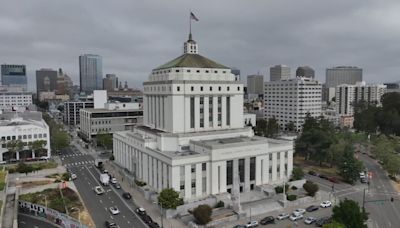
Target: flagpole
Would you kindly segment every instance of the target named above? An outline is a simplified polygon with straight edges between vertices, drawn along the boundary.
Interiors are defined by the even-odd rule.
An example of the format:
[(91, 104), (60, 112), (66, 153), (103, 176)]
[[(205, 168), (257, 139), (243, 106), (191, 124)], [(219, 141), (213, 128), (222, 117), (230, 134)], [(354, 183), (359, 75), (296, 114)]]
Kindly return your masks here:
[(191, 17), (191, 12), (190, 10), (189, 18), (190, 32), (189, 34), (191, 34), (191, 20), (192, 22)]

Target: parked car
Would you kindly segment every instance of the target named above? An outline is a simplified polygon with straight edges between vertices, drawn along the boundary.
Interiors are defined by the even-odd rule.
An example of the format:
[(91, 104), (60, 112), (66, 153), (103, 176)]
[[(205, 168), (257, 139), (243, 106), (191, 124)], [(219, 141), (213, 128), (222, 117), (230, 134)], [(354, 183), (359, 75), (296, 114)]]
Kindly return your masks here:
[(120, 213), (119, 209), (115, 206), (111, 207), (110, 206), (109, 211), (114, 215), (116, 215)]
[(71, 175), (71, 179), (73, 180), (77, 179), (77, 175), (73, 173)]
[(159, 224), (157, 222), (153, 222), (149, 224), (148, 224), (150, 228), (160, 228)]
[(290, 217), (290, 214), (286, 213), (282, 213), (278, 215), (277, 218), (278, 220), (282, 220)]
[(141, 217), (143, 221), (147, 224), (149, 224), (153, 223), (153, 221), (151, 217), (149, 215), (145, 214), (146, 215), (142, 215)]
[(309, 172), (308, 170), (308, 174), (313, 176), (317, 176), (317, 173), (314, 171), (310, 170)]
[(246, 226), (244, 225), (237, 225), (232, 228), (246, 228)]
[(338, 179), (336, 177), (332, 176), (330, 177), (328, 177), (327, 180), (329, 180), (331, 182), (335, 183), (339, 183)]
[(331, 221), (331, 217), (323, 217), (325, 218), (321, 218), (319, 219), (315, 222), (316, 226), (321, 227), (326, 224), (330, 223)]
[(305, 209), (299, 208), (295, 210), (294, 209), (293, 214), (303, 214), (307, 211)]
[(303, 218), (303, 215), (302, 214), (298, 214), (297, 212), (297, 214), (293, 213), (289, 218), (291, 221), (295, 221), (299, 220)]
[(319, 177), (323, 179), (327, 179), (327, 176), (323, 174), (319, 174)]
[(125, 192), (121, 195), (126, 199), (131, 199), (132, 197), (130, 193), (129, 192)]
[(263, 225), (275, 223), (275, 220), (273, 216), (268, 216), (266, 217), (261, 220), (260, 219), (260, 224)]
[(360, 182), (363, 183), (367, 183), (367, 179), (365, 178), (360, 178)]
[(319, 209), (319, 207), (315, 205), (312, 205), (306, 208), (307, 213), (308, 212), (312, 212), (315, 211)]
[(121, 185), (117, 183), (113, 185), (115, 186), (114, 187), (117, 189), (121, 189)]
[(111, 183), (113, 184), (117, 184), (117, 180), (114, 176), (112, 179), (111, 177)]
[(332, 205), (331, 201), (324, 201), (319, 205), (323, 208), (331, 207)]
[(315, 222), (316, 222), (316, 218), (312, 217), (306, 217), (306, 220), (305, 218), (304, 223), (309, 225)]
[(137, 214), (142, 216), (147, 214), (145, 209), (140, 207), (138, 208), (136, 208), (135, 211)]
[(106, 221), (105, 224), (106, 227), (109, 228), (119, 228), (119, 227), (115, 222), (111, 221)]
[(246, 224), (246, 228), (248, 228), (257, 227), (258, 225), (258, 221), (251, 221)]
[(97, 186), (94, 188), (94, 192), (95, 191), (97, 195), (100, 195), (104, 193), (105, 192), (103, 188), (101, 186)]

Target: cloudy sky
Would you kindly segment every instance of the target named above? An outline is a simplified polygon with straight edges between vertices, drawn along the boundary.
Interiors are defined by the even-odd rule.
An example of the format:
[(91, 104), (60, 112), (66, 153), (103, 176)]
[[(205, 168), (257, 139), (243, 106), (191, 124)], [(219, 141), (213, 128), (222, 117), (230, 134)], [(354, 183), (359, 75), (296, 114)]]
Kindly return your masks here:
[(238, 67), (242, 72), (242, 78), (249, 74), (261, 73), (265, 75), (269, 74), (269, 67), (276, 64), (285, 64), (292, 67), (292, 75), (298, 65), (310, 65), (316, 70), (317, 78), (324, 82), (326, 67), (341, 65), (354, 65), (364, 68), (364, 78), (367, 82), (392, 81), (400, 81), (400, 0), (394, 0), (201, 0), (149, 0), (141, 1), (135, 0), (21, 0), (15, 1), (7, 0), (0, 8), (0, 63), (27, 64), (30, 85), (35, 83), (34, 72), (40, 68), (62, 68), (77, 84), (79, 80), (78, 55), (85, 53), (100, 54), (103, 58), (103, 73), (115, 73), (122, 81), (127, 80), (130, 86), (139, 88), (152, 69), (181, 54), (183, 43), (187, 38), (188, 31), (189, 11), (192, 10), (201, 21), (193, 23), (193, 36), (199, 44), (200, 53), (225, 65)]

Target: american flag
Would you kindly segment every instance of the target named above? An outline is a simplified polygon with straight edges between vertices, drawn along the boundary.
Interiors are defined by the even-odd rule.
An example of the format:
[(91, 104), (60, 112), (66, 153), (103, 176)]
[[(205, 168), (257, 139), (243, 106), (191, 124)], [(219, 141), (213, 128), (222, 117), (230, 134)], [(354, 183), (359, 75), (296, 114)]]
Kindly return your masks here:
[(196, 21), (200, 21), (199, 20), (191, 11), (190, 16), (190, 18)]

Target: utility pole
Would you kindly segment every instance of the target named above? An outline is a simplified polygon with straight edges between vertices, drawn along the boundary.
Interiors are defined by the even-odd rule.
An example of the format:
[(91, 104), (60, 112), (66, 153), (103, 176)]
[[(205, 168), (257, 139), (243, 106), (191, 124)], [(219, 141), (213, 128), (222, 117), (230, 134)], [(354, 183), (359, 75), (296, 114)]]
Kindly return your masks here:
[(364, 188), (363, 193), (363, 202), (362, 206), (365, 211), (365, 198), (366, 192), (366, 188)]

